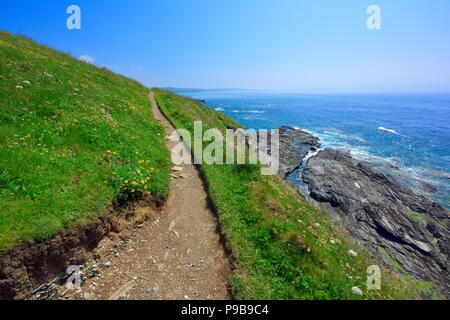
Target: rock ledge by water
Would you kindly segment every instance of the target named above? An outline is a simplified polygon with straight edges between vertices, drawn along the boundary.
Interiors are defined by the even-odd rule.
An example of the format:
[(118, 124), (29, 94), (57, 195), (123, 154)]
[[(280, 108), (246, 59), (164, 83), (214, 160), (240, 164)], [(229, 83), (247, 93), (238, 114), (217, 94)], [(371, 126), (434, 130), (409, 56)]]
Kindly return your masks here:
[[(412, 275), (419, 280), (430, 281), (440, 288), (446, 296), (450, 297), (449, 261), (450, 245), (450, 216), (448, 211), (429, 199), (403, 186), (392, 177), (375, 168), (368, 163), (356, 160), (346, 150), (324, 149), (309, 159), (302, 174), (302, 180), (307, 186), (312, 200), (324, 205), (333, 216), (339, 220), (364, 247), (384, 261), (387, 265)], [(319, 139), (312, 134), (289, 127), (281, 127), (280, 132), (280, 176), (285, 178), (300, 167), (306, 156), (312, 150), (317, 150), (320, 146)]]
[(308, 186), (311, 198), (322, 203), (328, 203), (348, 230), (371, 251), (380, 257), (389, 265), (394, 260), (399, 267), (419, 279), (433, 282), (441, 288), (448, 297), (450, 291), (449, 270), (449, 213), (436, 203), (403, 187), (388, 175), (372, 167), (368, 164), (354, 159), (346, 151), (327, 149), (310, 158), (302, 175), (302, 179)]
[(279, 129), (280, 141), (280, 167), (279, 174), (284, 178), (299, 168), (305, 158), (311, 150), (316, 150), (321, 146), (319, 138), (307, 132), (287, 126), (284, 126)]

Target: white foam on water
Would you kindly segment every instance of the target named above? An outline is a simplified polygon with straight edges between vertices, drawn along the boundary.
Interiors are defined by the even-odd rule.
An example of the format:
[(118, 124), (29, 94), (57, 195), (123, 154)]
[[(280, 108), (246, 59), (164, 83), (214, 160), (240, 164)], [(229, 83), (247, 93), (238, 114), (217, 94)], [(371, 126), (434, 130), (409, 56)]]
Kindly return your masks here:
[[(443, 184), (438, 180), (444, 178), (450, 179), (450, 174), (440, 171), (419, 167), (407, 167), (402, 165), (400, 159), (381, 156), (371, 153), (369, 147), (351, 145), (343, 139), (345, 135), (333, 130), (326, 130), (322, 133), (318, 133), (308, 130), (303, 130), (312, 134), (320, 138), (323, 148), (331, 148), (344, 150), (348, 152), (354, 159), (370, 163), (379, 169), (392, 176), (402, 184), (421, 194), (425, 195), (433, 199), (437, 195), (431, 194), (424, 189), (424, 184), (429, 184), (442, 191)], [(307, 155), (306, 163), (308, 159), (314, 155), (314, 153)]]
[(265, 111), (257, 110), (251, 110), (246, 112), (251, 113), (260, 114), (265, 113)]
[(257, 110), (232, 110), (233, 113), (251, 114), (260, 114), (265, 113), (265, 111)]
[(368, 149), (369, 148), (359, 147), (352, 147), (349, 149), (351, 156), (358, 160), (359, 160), (368, 162), (381, 164), (386, 165), (392, 168), (396, 168), (399, 167), (398, 162), (397, 164), (397, 159), (388, 157), (378, 156), (371, 153)]
[[(382, 171), (392, 176), (399, 182), (417, 193), (427, 196), (430, 198), (435, 199), (437, 194), (442, 190), (444, 186), (440, 180), (438, 179), (443, 177), (443, 172), (433, 170), (422, 167), (408, 167), (401, 164), (399, 159), (379, 156), (371, 154), (369, 151), (356, 148), (350, 149), (350, 153), (355, 159), (365, 161), (370, 163)], [(431, 193), (425, 189), (427, 184), (433, 186), (438, 190), (436, 194)]]
[(392, 129), (387, 128), (383, 127), (379, 127), (378, 130), (391, 133), (397, 135), (399, 135), (399, 133)]
[(349, 134), (345, 133), (340, 130), (333, 128), (325, 130), (324, 129), (324, 134), (326, 134), (332, 136), (336, 136), (336, 137), (348, 140), (354, 140), (362, 143), (363, 141), (364, 143), (364, 139), (359, 136), (360, 135), (354, 134)]
[(342, 149), (351, 149), (354, 147), (345, 141), (341, 140), (338, 136), (324, 133), (319, 133), (308, 130), (303, 130), (314, 135), (320, 138), (321, 143), (326, 147)]

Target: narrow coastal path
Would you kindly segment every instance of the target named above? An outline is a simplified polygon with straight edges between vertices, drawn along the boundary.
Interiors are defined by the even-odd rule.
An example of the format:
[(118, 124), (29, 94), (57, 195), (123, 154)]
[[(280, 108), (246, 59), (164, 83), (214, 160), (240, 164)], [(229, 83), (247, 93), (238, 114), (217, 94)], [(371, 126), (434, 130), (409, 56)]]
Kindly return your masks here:
[[(125, 299), (136, 300), (181, 299), (216, 299), (221, 300), (229, 298), (227, 280), (231, 272), (229, 263), (217, 232), (217, 222), (214, 212), (208, 208), (206, 189), (198, 171), (194, 165), (184, 165), (182, 171), (172, 173), (170, 195), (162, 211), (158, 212), (144, 207), (136, 210), (147, 210), (151, 217), (143, 224), (129, 230), (126, 238), (122, 235), (114, 239), (105, 239), (94, 254), (94, 259), (88, 262), (85, 271), (87, 282), (83, 284), (81, 298), (86, 299)], [(167, 135), (171, 134), (174, 128), (159, 110), (154, 95), (150, 93), (153, 111), (156, 118), (165, 126)], [(169, 150), (175, 143), (167, 140)], [(91, 277), (92, 272), (100, 274)]]

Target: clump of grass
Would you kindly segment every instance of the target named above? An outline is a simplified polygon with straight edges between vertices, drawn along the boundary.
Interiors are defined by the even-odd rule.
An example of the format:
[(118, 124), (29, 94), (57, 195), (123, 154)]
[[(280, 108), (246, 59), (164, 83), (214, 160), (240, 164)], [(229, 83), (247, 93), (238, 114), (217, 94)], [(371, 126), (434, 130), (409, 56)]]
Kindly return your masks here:
[(402, 274), (407, 274), (404, 268), (393, 258), (390, 255), (385, 248), (380, 248), (380, 250), (390, 265), (397, 271)]
[(411, 220), (418, 222), (426, 222), (427, 220), (427, 218), (425, 214), (417, 212), (413, 210), (408, 208), (402, 212), (407, 215)]
[(398, 273), (402, 274), (404, 280), (422, 296), (427, 299), (442, 300), (443, 298), (439, 290), (433, 283), (425, 281), (421, 281), (416, 279), (407, 273), (405, 269), (393, 258), (392, 258), (385, 248), (380, 248), (380, 250), (388, 262)]
[(446, 230), (448, 225), (448, 220), (439, 220), (437, 223), (438, 227), (444, 230)]
[(43, 240), (53, 236), (58, 229), (85, 223), (100, 212), (107, 214), (106, 206), (119, 197), (132, 198), (147, 193), (164, 198), (168, 192), (170, 168), (169, 154), (165, 147), (164, 130), (154, 119), (148, 97), (148, 90), (136, 82), (77, 60), (38, 44), (26, 38), (0, 32), (0, 149), (0, 250), (5, 250), (27, 239)]
[[(234, 165), (210, 165), (202, 164), (201, 170), (208, 184), (208, 192), (212, 202), (219, 215), (219, 220), (228, 245), (237, 263), (237, 268), (230, 282), (234, 297), (238, 299), (360, 299), (352, 293), (352, 287), (358, 286), (364, 293), (363, 299), (394, 299), (417, 298), (416, 290), (391, 271), (382, 268), (382, 287), (380, 291), (366, 289), (367, 267), (378, 263), (365, 254), (362, 249), (348, 240), (347, 236), (330, 222), (328, 215), (317, 209), (299, 196), (293, 188), (276, 176), (263, 176), (253, 167)], [(193, 133), (194, 121), (202, 121), (205, 128), (216, 128), (223, 131), (227, 128), (236, 128), (240, 126), (233, 120), (193, 100), (162, 90), (154, 89), (160, 108), (176, 127), (186, 129)], [(350, 249), (358, 251), (358, 257), (349, 254)]]
[(412, 284), (411, 285), (427, 299), (436, 300), (443, 300), (446, 298), (444, 298), (439, 290), (433, 283), (425, 281), (419, 281), (415, 279), (410, 276), (406, 276), (408, 281)]

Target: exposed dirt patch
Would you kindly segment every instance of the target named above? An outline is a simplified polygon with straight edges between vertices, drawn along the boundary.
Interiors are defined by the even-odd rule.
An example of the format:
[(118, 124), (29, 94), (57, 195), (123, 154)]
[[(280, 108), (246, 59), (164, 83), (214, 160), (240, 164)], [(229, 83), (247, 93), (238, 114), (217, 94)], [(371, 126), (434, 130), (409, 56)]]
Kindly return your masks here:
[(92, 257), (92, 252), (105, 237), (114, 233), (118, 233), (132, 225), (141, 223), (151, 216), (153, 212), (157, 212), (163, 201), (152, 197), (147, 197), (130, 203), (124, 207), (118, 202), (110, 207), (108, 215), (99, 215), (88, 224), (71, 230), (61, 230), (50, 240), (40, 243), (33, 241), (29, 241), (0, 254), (0, 299), (27, 299), (36, 286), (64, 275), (69, 265), (82, 265)]

